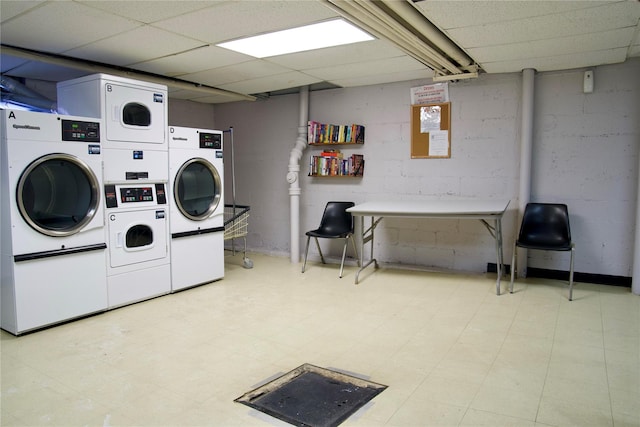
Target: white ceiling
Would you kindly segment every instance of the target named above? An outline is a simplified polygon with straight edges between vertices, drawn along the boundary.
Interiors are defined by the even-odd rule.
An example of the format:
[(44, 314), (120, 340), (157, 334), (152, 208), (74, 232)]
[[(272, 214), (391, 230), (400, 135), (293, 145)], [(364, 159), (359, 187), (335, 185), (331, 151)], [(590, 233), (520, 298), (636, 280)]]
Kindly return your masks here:
[[(56, 82), (110, 69), (94, 64), (72, 64), (66, 61), (68, 57), (92, 61), (117, 67), (119, 71), (131, 70), (172, 78), (222, 90), (210, 91), (191, 85), (168, 83), (171, 97), (210, 103), (246, 100), (248, 94), (267, 94), (307, 85), (314, 87), (349, 87), (430, 78), (435, 72), (406, 50), (379, 36), (384, 32), (371, 28), (379, 38), (369, 42), (261, 59), (257, 59), (216, 47), (216, 43), (245, 36), (293, 27), (339, 17), (337, 10), (326, 0), (217, 0), (197, 1), (1, 0), (0, 5), (0, 40), (3, 46), (0, 58), (0, 71), (9, 76)], [(433, 1), (383, 0), (387, 2), (407, 1), (453, 41), (478, 65), (480, 72), (493, 73), (519, 72), (526, 67), (544, 71), (580, 68), (623, 62), (628, 58), (640, 56), (640, 0), (606, 1)], [(19, 51), (15, 47), (57, 55), (53, 58)]]

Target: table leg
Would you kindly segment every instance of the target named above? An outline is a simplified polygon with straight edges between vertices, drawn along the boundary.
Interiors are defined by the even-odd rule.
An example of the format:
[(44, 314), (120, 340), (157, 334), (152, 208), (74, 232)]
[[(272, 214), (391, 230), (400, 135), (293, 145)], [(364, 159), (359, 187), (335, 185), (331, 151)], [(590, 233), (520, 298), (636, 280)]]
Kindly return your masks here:
[[(371, 218), (371, 227), (367, 230), (365, 230), (364, 225), (364, 216), (357, 216), (356, 218), (358, 222), (356, 223), (356, 227), (362, 231), (357, 234), (361, 237), (360, 240), (360, 263), (361, 267), (357, 272), (355, 276), (355, 284), (359, 284), (359, 274), (367, 267), (374, 262), (376, 268), (378, 268), (377, 260), (373, 256), (374, 234), (374, 230), (381, 218), (374, 222), (374, 217)], [(369, 242), (371, 244), (370, 255), (370, 259), (365, 265), (364, 260), (364, 245)], [(367, 236), (367, 232), (369, 233)]]
[(495, 229), (496, 251), (497, 261), (496, 265), (497, 273), (496, 290), (496, 294), (499, 296), (501, 292), (501, 279), (503, 272), (504, 265), (503, 252), (502, 231), (501, 222), (501, 218), (497, 218), (495, 221)]

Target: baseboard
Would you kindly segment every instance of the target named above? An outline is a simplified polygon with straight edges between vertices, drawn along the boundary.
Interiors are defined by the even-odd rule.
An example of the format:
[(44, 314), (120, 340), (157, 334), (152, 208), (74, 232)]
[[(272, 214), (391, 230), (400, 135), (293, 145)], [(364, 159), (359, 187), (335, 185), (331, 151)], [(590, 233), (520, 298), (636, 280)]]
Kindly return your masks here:
[[(597, 274), (574, 272), (574, 281), (578, 282), (598, 284), (617, 286), (628, 287), (632, 287), (632, 278), (625, 276), (618, 276)], [(527, 276), (530, 277), (551, 279), (558, 280), (568, 280), (569, 275), (569, 271), (534, 268), (529, 267), (527, 270)], [(493, 273), (497, 272), (496, 263), (487, 263), (487, 272)], [(510, 275), (510, 265), (505, 265), (505, 273)]]

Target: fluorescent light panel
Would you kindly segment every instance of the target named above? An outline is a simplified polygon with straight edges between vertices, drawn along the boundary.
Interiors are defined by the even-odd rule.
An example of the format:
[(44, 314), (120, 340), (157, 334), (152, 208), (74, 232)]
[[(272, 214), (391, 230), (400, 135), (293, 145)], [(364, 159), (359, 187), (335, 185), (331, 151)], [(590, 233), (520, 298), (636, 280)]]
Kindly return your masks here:
[(342, 19), (337, 19), (285, 30), (245, 38), (223, 43), (216, 45), (218, 46), (255, 57), (260, 58), (305, 51), (365, 41), (373, 40), (372, 36)]

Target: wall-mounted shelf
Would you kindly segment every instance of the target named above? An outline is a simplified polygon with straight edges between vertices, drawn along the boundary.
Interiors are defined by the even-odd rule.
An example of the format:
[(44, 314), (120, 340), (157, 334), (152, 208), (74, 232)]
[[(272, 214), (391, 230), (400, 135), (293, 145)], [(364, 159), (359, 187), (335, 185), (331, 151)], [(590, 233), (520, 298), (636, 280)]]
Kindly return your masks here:
[(365, 126), (355, 124), (347, 125), (343, 125), (325, 124), (314, 121), (308, 121), (308, 144), (343, 144), (347, 143), (356, 144), (363, 144), (365, 136)]
[(364, 169), (364, 158), (362, 154), (353, 154), (345, 159), (340, 150), (331, 147), (340, 146), (363, 146), (365, 129), (363, 125), (342, 125), (324, 124), (314, 121), (308, 121), (308, 145), (314, 148), (322, 146), (323, 150), (319, 155), (310, 156), (309, 171), (309, 177), (338, 178), (347, 178), (362, 177)]
[(329, 152), (324, 152), (319, 155), (312, 155), (310, 158), (309, 171), (309, 176), (314, 177), (339, 177), (350, 178), (363, 176), (364, 168), (364, 156), (361, 154), (353, 154), (347, 158), (344, 158), (339, 150), (332, 150)]

